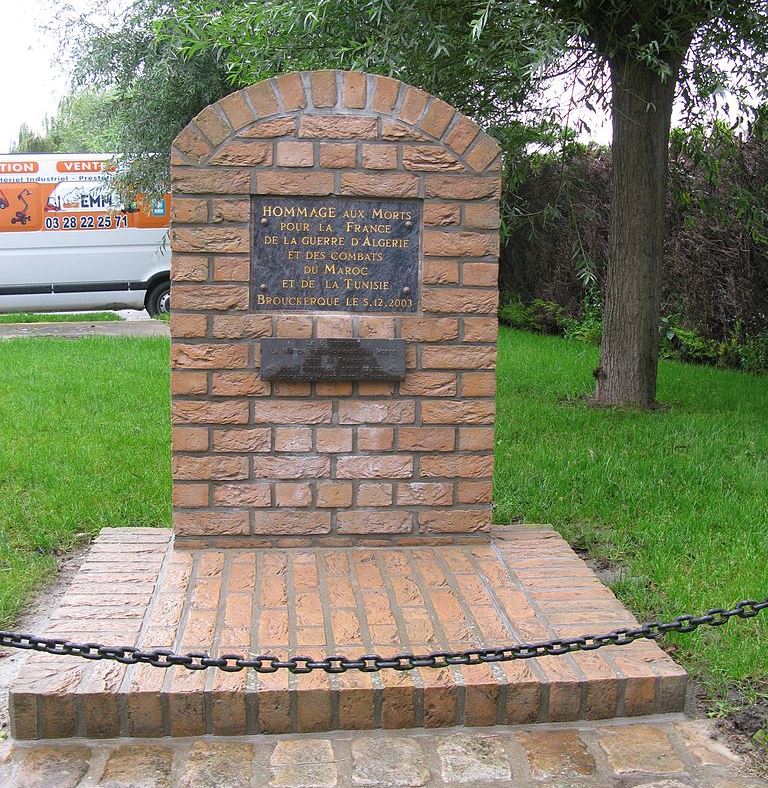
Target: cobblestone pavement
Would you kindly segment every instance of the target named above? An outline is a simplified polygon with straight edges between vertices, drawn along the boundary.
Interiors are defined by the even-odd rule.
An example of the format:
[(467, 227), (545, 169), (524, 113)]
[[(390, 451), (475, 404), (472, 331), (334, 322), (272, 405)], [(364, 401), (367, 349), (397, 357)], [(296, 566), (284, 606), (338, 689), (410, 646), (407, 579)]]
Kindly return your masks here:
[(255, 785), (276, 788), (333, 788), (337, 786), (473, 786), (480, 788), (495, 786), (603, 786), (657, 788), (749, 788), (768, 785), (768, 781), (746, 774), (742, 760), (715, 738), (711, 721), (686, 719), (683, 715), (663, 715), (638, 720), (423, 731), (342, 732), (326, 735), (263, 736), (259, 737), (89, 741), (82, 740), (0, 745), (0, 785), (9, 788), (109, 786), (113, 788), (248, 788)]

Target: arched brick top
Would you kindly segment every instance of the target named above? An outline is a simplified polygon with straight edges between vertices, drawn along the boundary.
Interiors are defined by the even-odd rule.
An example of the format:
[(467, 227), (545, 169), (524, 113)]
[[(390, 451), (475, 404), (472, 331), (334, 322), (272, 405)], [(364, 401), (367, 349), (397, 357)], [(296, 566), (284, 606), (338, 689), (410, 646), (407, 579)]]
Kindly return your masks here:
[[(174, 522), (177, 538), (189, 544), (301, 546), (311, 544), (432, 544), (488, 540), (491, 518), (501, 170), (499, 145), (472, 122), (441, 100), (391, 78), (354, 72), (324, 71), (283, 75), (235, 92), (202, 111), (175, 140), (172, 153), (171, 247)], [(411, 207), (418, 217), (411, 309), (383, 301), (371, 309), (356, 299), (317, 304), (314, 280), (306, 286), (311, 303), (286, 302), (278, 308), (261, 307), (254, 211), (274, 197), (287, 197), (289, 203), (360, 207), (375, 201)], [(267, 339), (343, 339), (403, 340), (406, 376), (398, 381), (324, 379), (299, 383), (261, 378), (262, 344)], [(380, 275), (372, 264), (370, 278), (385, 291), (391, 285), (385, 264)], [(367, 270), (350, 274), (353, 291), (368, 283)], [(313, 254), (276, 262), (290, 272), (297, 260), (325, 260)], [(332, 262), (330, 276), (341, 276)]]
[[(403, 149), (402, 173), (433, 172), (475, 174), (500, 171), (500, 146), (474, 122), (440, 99), (393, 78), (356, 72), (330, 70), (284, 74), (232, 93), (200, 112), (174, 140), (172, 151), (173, 165), (212, 166), (303, 166), (300, 146), (282, 151), (283, 160), (273, 161), (272, 138), (293, 137), (298, 141), (318, 139), (410, 142)], [(380, 170), (395, 169), (380, 161), (340, 161), (319, 163), (323, 166)]]

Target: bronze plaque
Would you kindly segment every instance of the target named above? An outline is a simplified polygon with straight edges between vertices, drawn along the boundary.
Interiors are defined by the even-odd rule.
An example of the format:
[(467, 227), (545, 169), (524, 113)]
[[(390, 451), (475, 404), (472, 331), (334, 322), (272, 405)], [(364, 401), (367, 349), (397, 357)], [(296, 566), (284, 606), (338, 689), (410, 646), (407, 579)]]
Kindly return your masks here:
[(298, 382), (323, 380), (332, 381), (397, 381), (405, 379), (405, 342), (401, 339), (284, 339), (266, 338), (261, 340), (260, 361), (262, 379)]
[(288, 197), (252, 196), (251, 303), (253, 311), (326, 311), (395, 313), (416, 311), (418, 305), (421, 208), (420, 200), (370, 200), (339, 197)]

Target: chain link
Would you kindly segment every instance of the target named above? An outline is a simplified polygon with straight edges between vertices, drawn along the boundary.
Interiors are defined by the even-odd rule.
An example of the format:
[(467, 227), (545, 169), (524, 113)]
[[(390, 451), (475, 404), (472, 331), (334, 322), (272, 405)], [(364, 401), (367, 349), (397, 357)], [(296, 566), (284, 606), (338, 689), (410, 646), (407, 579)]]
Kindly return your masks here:
[(78, 643), (66, 640), (5, 631), (0, 631), (0, 646), (59, 655), (68, 655), (90, 660), (110, 660), (125, 664), (147, 664), (160, 668), (179, 666), (189, 670), (203, 670), (214, 668), (227, 672), (237, 672), (247, 668), (258, 673), (273, 673), (283, 669), (299, 675), (319, 670), (329, 673), (341, 673), (351, 670), (375, 672), (385, 669), (407, 671), (419, 668), (439, 669), (457, 665), (471, 665), (555, 656), (577, 651), (588, 651), (610, 646), (625, 646), (639, 639), (655, 639), (669, 632), (690, 633), (702, 626), (722, 626), (734, 617), (745, 619), (754, 617), (768, 607), (767, 598), (761, 601), (743, 600), (731, 609), (713, 608), (698, 616), (682, 615), (668, 622), (651, 621), (636, 628), (622, 628), (602, 635), (587, 634), (577, 637), (491, 648), (479, 648), (453, 652), (441, 651), (423, 655), (408, 653), (387, 657), (376, 655), (362, 655), (356, 658), (341, 656), (326, 656), (322, 660), (300, 655), (283, 659), (273, 655), (261, 655), (247, 659), (239, 654), (224, 654), (215, 658), (201, 651), (178, 654), (169, 649), (142, 650), (127, 646), (116, 647), (95, 643)]

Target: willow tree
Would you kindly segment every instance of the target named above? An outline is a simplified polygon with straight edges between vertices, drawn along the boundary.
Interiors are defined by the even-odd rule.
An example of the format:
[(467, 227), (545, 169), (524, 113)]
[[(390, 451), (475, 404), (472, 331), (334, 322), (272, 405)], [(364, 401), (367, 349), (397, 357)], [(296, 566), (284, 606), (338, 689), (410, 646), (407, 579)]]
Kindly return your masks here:
[(749, 0), (540, 0), (540, 4), (573, 34), (572, 43), (608, 67), (610, 83), (610, 106), (613, 131), (612, 154), (613, 164), (609, 250), (604, 294), (604, 327), (594, 400), (599, 404), (653, 407), (656, 398), (664, 234), (664, 215), (670, 129), (674, 100), (679, 94), (690, 111), (695, 111), (697, 100), (717, 101), (727, 90), (739, 104), (765, 95), (768, 42), (768, 3)]
[(104, 13), (103, 2), (92, 0), (93, 12), (80, 12), (65, 4), (58, 9), (60, 51), (67, 54), (74, 67), (73, 89), (78, 92), (86, 91), (101, 98), (98, 129), (90, 128), (88, 133), (99, 138), (105, 152), (119, 154), (116, 185), (126, 198), (132, 193), (161, 194), (169, 189), (169, 156), (171, 141), (199, 110), (217, 100), (233, 88), (214, 52), (201, 53), (192, 58), (183, 55), (174, 44), (160, 40), (156, 33), (156, 25), (171, 15), (181, 5), (175, 0), (128, 0), (120, 13)]
[[(768, 2), (754, 0), (371, 0), (135, 0), (129, 16), (131, 36), (126, 39), (119, 29), (86, 36), (79, 43), (80, 73), (106, 87), (115, 72), (120, 82), (118, 92), (137, 110), (125, 116), (126, 161), (137, 161), (143, 153), (135, 140), (170, 140), (192, 114), (197, 101), (219, 89), (221, 74), (229, 90), (291, 69), (348, 68), (390, 74), (444, 98), (501, 138), (530, 120), (561, 121), (572, 116), (573, 106), (549, 105), (554, 79), (558, 92), (587, 107), (601, 101), (612, 112), (614, 166), (610, 249), (604, 293), (605, 325), (594, 399), (597, 404), (651, 407), (655, 404), (664, 230), (663, 216), (670, 123), (675, 97), (689, 115), (715, 110), (727, 94), (732, 105), (745, 106), (765, 100), (768, 59)], [(194, 87), (206, 74), (214, 76), (203, 93)], [(158, 172), (165, 159), (144, 156)]]

